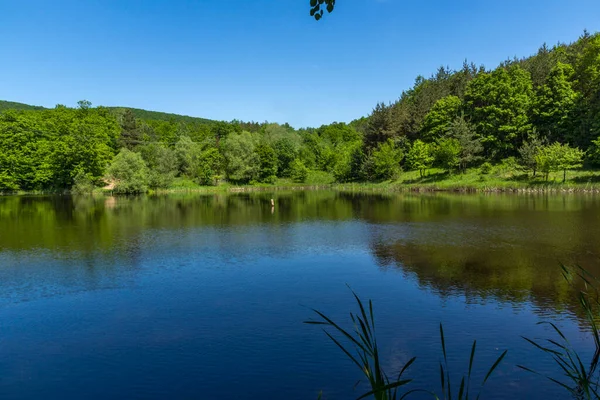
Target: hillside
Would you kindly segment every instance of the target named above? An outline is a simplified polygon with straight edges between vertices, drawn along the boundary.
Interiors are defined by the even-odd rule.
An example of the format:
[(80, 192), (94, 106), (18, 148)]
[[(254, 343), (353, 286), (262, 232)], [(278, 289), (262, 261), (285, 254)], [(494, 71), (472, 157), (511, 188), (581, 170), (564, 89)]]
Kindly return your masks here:
[[(116, 107), (105, 107), (113, 111), (114, 111), (116, 115), (122, 115), (125, 109), (129, 109), (136, 118), (148, 121), (162, 121), (178, 123), (180, 122), (188, 124), (210, 124), (216, 121), (208, 119), (177, 114), (160, 112), (134, 108), (122, 107), (118, 106)], [(3, 100), (0, 100), (0, 112), (7, 110), (42, 110), (46, 109), (45, 107), (26, 104), (22, 103)]]
[(197, 124), (209, 124), (215, 122), (214, 120), (177, 114), (146, 110), (142, 109), (125, 107), (106, 107), (109, 109), (114, 111), (118, 114), (122, 114), (127, 109), (131, 110), (131, 111), (136, 118), (148, 121), (167, 121), (188, 123)]
[(35, 106), (22, 103), (8, 101), (0, 100), (0, 112), (11, 109), (18, 110), (42, 110), (46, 108), (39, 106)]

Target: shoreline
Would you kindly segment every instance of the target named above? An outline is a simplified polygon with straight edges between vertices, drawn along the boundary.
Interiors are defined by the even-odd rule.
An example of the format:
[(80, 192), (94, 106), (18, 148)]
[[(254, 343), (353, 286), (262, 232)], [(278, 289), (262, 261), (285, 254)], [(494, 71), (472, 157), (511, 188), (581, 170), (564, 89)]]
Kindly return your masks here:
[[(433, 184), (418, 185), (414, 184), (404, 184), (397, 182), (387, 182), (385, 183), (348, 183), (289, 185), (236, 185), (202, 186), (191, 188), (177, 188), (150, 190), (140, 195), (162, 195), (188, 193), (210, 194), (215, 193), (243, 193), (281, 191), (309, 191), (328, 190), (344, 192), (413, 193), (451, 193), (462, 194), (491, 193), (556, 194), (578, 193), (587, 194), (600, 194), (600, 185), (557, 183), (530, 185), (501, 186), (457, 185), (440, 186)], [(109, 190), (99, 188), (90, 193), (79, 194), (68, 191), (30, 191), (0, 192), (0, 196), (4, 197), (11, 196), (86, 196), (93, 195), (126, 196), (128, 195), (115, 193)]]

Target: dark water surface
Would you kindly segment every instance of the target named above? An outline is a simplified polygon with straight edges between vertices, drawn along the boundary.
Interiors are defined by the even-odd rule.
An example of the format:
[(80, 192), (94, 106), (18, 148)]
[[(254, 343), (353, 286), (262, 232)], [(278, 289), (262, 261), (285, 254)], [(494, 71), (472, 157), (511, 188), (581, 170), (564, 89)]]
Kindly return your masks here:
[[(364, 298), (374, 299), (379, 342), (384, 354), (384, 366), (395, 372), (414, 355), (418, 359), (408, 372), (415, 386), (439, 390), (439, 323), (443, 321), (453, 372), (465, 372), (472, 340), (478, 339), (475, 383), (479, 382), (495, 358), (506, 348), (509, 356), (486, 386), (482, 399), (568, 398), (565, 392), (515, 367), (519, 363), (551, 373), (556, 367), (519, 336), (541, 337), (551, 334), (539, 321), (551, 320), (563, 328), (576, 348), (589, 356), (593, 345), (571, 291), (560, 276), (559, 262), (578, 263), (600, 276), (600, 198), (581, 195), (364, 195), (329, 192), (281, 192), (130, 198), (0, 197), (0, 399), (97, 399), (116, 398), (191, 399), (315, 399), (320, 389), (326, 399), (352, 399), (367, 390), (364, 384), (352, 389), (361, 374), (318, 328), (301, 323), (313, 316), (307, 307), (316, 307), (342, 322), (355, 307), (347, 283)], [(276, 208), (271, 211), (270, 198), (275, 198)]]

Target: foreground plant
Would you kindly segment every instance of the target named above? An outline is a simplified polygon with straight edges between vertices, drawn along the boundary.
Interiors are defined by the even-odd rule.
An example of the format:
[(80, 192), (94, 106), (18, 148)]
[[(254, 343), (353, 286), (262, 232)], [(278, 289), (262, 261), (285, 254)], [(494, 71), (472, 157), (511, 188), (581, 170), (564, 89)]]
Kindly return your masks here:
[[(416, 392), (426, 393), (439, 400), (439, 396), (432, 391), (424, 389), (412, 389), (400, 394), (399, 389), (410, 383), (413, 379), (404, 379), (403, 376), (406, 371), (415, 361), (416, 357), (411, 358), (400, 371), (395, 380), (391, 380), (383, 369), (375, 333), (375, 325), (372, 300), (368, 301), (368, 312), (356, 293), (351, 291), (358, 305), (360, 312), (356, 314), (350, 313), (354, 329), (350, 332), (344, 329), (320, 311), (311, 309), (319, 316), (319, 320), (306, 321), (304, 323), (324, 326), (323, 331), (361, 371), (368, 380), (371, 390), (359, 396), (357, 400), (363, 399), (371, 396), (376, 400), (401, 400)], [(440, 373), (442, 393), (441, 399), (451, 400), (453, 396), (445, 339), (442, 324), (440, 324), (440, 335), (444, 362), (440, 362)], [(467, 377), (463, 376), (458, 389), (457, 400), (466, 400), (470, 398), (472, 374), (476, 349), (476, 341), (474, 341), (471, 350)], [(505, 356), (508, 351), (504, 351), (495, 361), (487, 373), (480, 387), (480, 391), (475, 398), (480, 399), (481, 390), (489, 378)], [(331, 327), (341, 335), (342, 342), (324, 328)], [(349, 342), (352, 348), (345, 347), (342, 341)]]
[[(576, 291), (580, 306), (590, 327), (595, 346), (595, 352), (587, 363), (582, 362), (582, 358), (572, 346), (561, 330), (553, 322), (543, 322), (537, 323), (549, 325), (558, 337), (541, 340), (534, 340), (522, 337), (527, 341), (545, 353), (553, 359), (566, 379), (560, 380), (548, 375), (543, 375), (523, 365), (518, 366), (524, 370), (543, 376), (565, 389), (576, 399), (600, 399), (599, 388), (600, 375), (598, 368), (600, 357), (600, 337), (597, 322), (600, 300), (598, 288), (600, 281), (582, 268), (577, 266), (572, 272), (562, 264), (563, 277)], [(583, 282), (584, 289), (576, 289), (574, 283), (576, 279)]]

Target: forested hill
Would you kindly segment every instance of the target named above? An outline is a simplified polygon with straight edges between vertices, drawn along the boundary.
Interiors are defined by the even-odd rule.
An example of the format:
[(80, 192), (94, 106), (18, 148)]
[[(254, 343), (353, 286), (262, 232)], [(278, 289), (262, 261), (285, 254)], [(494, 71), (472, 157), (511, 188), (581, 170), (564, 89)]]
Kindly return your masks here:
[(187, 123), (198, 124), (210, 124), (216, 122), (216, 121), (208, 119), (177, 114), (146, 110), (142, 109), (123, 107), (106, 107), (109, 109), (117, 113), (121, 114), (125, 112), (125, 110), (130, 110), (136, 118), (144, 120), (165, 121), (170, 121)]
[(43, 110), (44, 108), (45, 107), (38, 106), (34, 106), (22, 103), (8, 101), (0, 100), (0, 112), (4, 111), (5, 110)]
[[(171, 113), (160, 112), (134, 108), (122, 107), (105, 107), (119, 115), (122, 115), (126, 110), (130, 110), (136, 118), (145, 120), (164, 121), (169, 121), (199, 124), (209, 124), (215, 122), (214, 120)], [(40, 106), (35, 106), (22, 103), (0, 100), (0, 112), (6, 110), (43, 110), (47, 108)]]
[(213, 185), (223, 181), (238, 183), (274, 183), (281, 177), (303, 183), (311, 173), (326, 174), (337, 182), (395, 180), (410, 170), (419, 171), (422, 180), (432, 166), (442, 169), (447, 176), (476, 168), (487, 174), (495, 166), (517, 171), (531, 182), (548, 178), (552, 172), (562, 171), (565, 181), (569, 169), (600, 165), (600, 35), (585, 32), (575, 43), (541, 47), (534, 56), (505, 61), (492, 70), (466, 61), (460, 69), (441, 68), (428, 78), (417, 77), (413, 86), (403, 92), (394, 103), (378, 103), (369, 116), (349, 123), (334, 123), (317, 128), (295, 129), (287, 125), (236, 121), (224, 122), (125, 108), (92, 107), (89, 102), (80, 101), (77, 108), (58, 107), (41, 109), (16, 103), (0, 102), (0, 191), (64, 189), (114, 183), (118, 192), (137, 192), (152, 188), (168, 188), (178, 179), (202, 185)]

